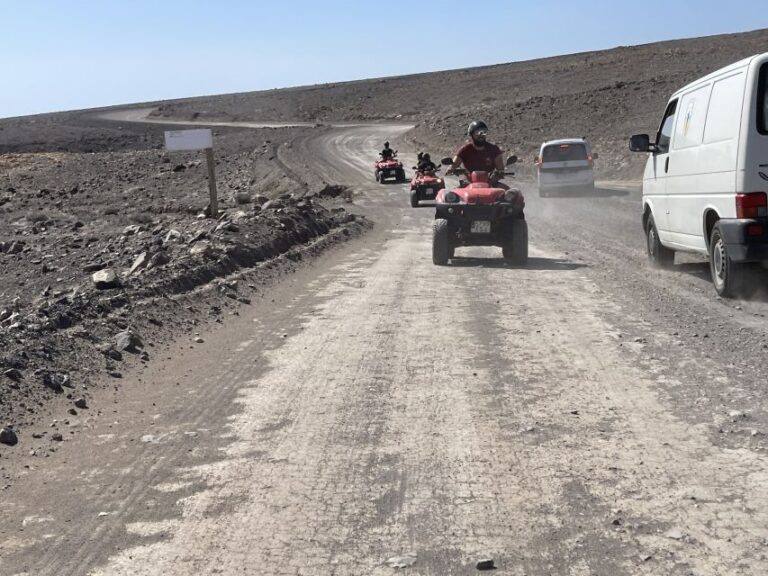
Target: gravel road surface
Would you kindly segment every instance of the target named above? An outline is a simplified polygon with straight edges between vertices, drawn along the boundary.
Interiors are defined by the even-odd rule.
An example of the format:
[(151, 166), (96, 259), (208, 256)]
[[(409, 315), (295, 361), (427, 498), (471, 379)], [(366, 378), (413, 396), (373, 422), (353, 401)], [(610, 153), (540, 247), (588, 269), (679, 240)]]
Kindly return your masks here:
[[(532, 257), (524, 269), (507, 265), (496, 248), (464, 248), (448, 267), (434, 267), (431, 261), (431, 208), (408, 208), (407, 184), (376, 185), (371, 164), (384, 137), (398, 138), (407, 127), (344, 127), (299, 138), (280, 158), (288, 167), (357, 189), (356, 209), (378, 223), (372, 234), (325, 254), (276, 286), (271, 294), (202, 334), (200, 343), (174, 342), (155, 352), (157, 362), (124, 378), (113, 414), (76, 422), (84, 431), (67, 440), (40, 468), (19, 468), (19, 481), (0, 493), (0, 574), (37, 576), (94, 575), (448, 575), (475, 574), (477, 561), (492, 558), (500, 575), (762, 575), (768, 572), (768, 417), (765, 399), (768, 298), (760, 294), (749, 302), (717, 299), (701, 259), (683, 257), (672, 271), (653, 270), (646, 264), (637, 187), (611, 185), (590, 198), (539, 198), (525, 182)], [(400, 155), (412, 162), (415, 150)]]

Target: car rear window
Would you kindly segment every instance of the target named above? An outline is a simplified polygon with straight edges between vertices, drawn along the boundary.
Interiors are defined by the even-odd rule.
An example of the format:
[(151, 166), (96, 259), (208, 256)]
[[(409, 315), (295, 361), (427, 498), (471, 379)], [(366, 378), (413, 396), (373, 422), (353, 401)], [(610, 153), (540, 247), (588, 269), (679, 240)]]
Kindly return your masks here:
[(542, 162), (560, 162), (578, 160), (587, 160), (587, 154), (586, 147), (582, 144), (574, 143), (576, 144), (567, 144), (551, 145), (544, 148), (542, 155)]
[(758, 108), (757, 112), (758, 130), (761, 134), (768, 135), (768, 63), (762, 65), (759, 76), (758, 95)]

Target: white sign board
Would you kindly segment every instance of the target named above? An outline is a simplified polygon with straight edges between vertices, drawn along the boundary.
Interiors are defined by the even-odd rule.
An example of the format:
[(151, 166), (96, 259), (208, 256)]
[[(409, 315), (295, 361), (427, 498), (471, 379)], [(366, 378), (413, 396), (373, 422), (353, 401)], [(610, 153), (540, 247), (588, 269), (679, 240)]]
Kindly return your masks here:
[(183, 151), (200, 150), (213, 148), (213, 139), (211, 129), (193, 129), (189, 130), (165, 131), (165, 146), (168, 151)]

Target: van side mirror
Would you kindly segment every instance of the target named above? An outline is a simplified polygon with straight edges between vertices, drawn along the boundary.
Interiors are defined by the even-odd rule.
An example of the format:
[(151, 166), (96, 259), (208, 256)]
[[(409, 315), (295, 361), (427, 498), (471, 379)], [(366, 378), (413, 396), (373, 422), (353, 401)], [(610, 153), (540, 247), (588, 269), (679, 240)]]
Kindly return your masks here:
[(453, 163), (453, 159), (450, 157), (445, 157), (441, 159), (440, 162), (443, 165), (452, 165)]
[(516, 155), (510, 155), (506, 160), (506, 165), (508, 166), (516, 163), (518, 159)]
[(639, 134), (631, 136), (629, 143), (629, 147), (630, 151), (637, 152), (647, 152), (651, 151), (651, 147), (649, 138), (648, 134)]
[(537, 156), (535, 156), (533, 161), (535, 165), (539, 163), (539, 157)]
[(598, 153), (597, 152), (593, 152), (592, 155), (593, 160), (597, 160), (599, 157)]

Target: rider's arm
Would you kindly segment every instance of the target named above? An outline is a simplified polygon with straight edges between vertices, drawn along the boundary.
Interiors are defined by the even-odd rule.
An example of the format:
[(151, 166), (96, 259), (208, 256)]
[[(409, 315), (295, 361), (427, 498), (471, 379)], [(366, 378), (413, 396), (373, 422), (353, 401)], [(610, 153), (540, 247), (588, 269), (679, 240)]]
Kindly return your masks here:
[(494, 169), (490, 176), (492, 180), (498, 180), (503, 178), (505, 170), (504, 162), (503, 157), (503, 152), (494, 158)]
[(447, 175), (453, 174), (454, 171), (461, 165), (462, 161), (462, 160), (458, 155), (453, 158), (452, 164), (446, 172)]
[(505, 168), (504, 163), (503, 157), (503, 153), (500, 152), (498, 156), (495, 158), (494, 162), (495, 166), (495, 170), (503, 173)]

